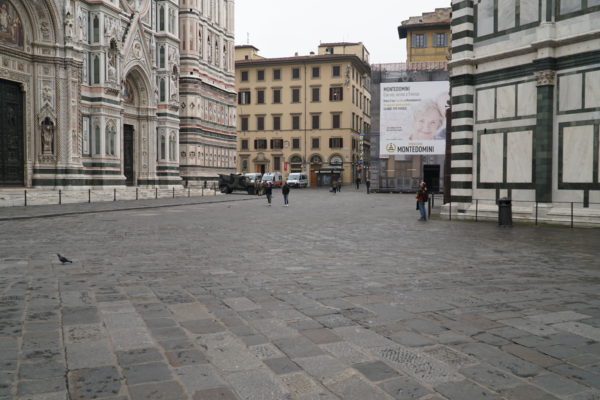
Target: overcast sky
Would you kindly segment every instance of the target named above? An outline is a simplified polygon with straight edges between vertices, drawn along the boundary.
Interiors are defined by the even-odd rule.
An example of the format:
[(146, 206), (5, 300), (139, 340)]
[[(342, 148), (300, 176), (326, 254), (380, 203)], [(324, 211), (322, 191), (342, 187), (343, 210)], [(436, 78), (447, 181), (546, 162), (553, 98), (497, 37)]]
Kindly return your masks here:
[(389, 63), (404, 62), (406, 58), (406, 40), (399, 40), (397, 28), (403, 20), (431, 11), (438, 7), (450, 7), (450, 0), (236, 0), (235, 39), (236, 45), (251, 44), (260, 50), (259, 54), (265, 57), (282, 57), (293, 56), (296, 51), (301, 55), (307, 55), (311, 51), (316, 51), (320, 43), (345, 41), (350, 42), (363, 42), (371, 55), (370, 63)]

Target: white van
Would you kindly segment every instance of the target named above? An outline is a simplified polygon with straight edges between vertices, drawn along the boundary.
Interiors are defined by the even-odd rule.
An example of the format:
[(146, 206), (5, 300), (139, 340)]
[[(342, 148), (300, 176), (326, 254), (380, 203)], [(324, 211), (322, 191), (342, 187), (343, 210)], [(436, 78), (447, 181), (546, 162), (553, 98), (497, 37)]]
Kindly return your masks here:
[(307, 174), (303, 173), (290, 173), (288, 176), (287, 180), (287, 184), (291, 187), (302, 187), (306, 188), (308, 185), (308, 179)]
[(247, 177), (247, 178), (251, 184), (254, 184), (256, 180), (257, 181), (260, 182), (262, 177), (262, 174), (260, 173), (247, 173), (243, 176)]
[(269, 182), (271, 183), (273, 187), (281, 187), (282, 185), (282, 176), (280, 172), (266, 172), (262, 177), (262, 181), (265, 183)]

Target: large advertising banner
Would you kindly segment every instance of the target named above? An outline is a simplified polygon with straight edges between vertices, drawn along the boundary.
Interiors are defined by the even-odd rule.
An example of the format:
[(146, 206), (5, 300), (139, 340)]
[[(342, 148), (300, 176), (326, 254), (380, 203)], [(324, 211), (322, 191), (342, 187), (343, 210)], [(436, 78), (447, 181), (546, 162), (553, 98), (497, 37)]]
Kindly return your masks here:
[(420, 155), (445, 154), (445, 112), (449, 96), (449, 81), (435, 81), (433, 82), (405, 82), (381, 83), (380, 148), (380, 156), (401, 155)]

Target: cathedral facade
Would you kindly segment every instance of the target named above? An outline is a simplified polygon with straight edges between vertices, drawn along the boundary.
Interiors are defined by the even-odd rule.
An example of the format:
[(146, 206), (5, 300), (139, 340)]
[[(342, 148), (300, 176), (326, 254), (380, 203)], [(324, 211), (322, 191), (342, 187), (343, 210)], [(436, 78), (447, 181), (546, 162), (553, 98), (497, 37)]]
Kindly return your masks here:
[(233, 46), (234, 0), (0, 0), (0, 186), (33, 187), (162, 186), (194, 184), (235, 169), (235, 105)]

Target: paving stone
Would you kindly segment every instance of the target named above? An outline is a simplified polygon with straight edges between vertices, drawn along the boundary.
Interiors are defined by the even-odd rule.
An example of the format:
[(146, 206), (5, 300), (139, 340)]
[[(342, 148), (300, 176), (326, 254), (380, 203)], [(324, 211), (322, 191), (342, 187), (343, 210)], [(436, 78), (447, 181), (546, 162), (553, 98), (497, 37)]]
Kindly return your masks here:
[(373, 360), (373, 357), (368, 354), (361, 351), (357, 348), (351, 344), (347, 342), (337, 342), (321, 345), (320, 347), (328, 352), (334, 356), (338, 359), (349, 364), (353, 364), (360, 363)]
[(512, 339), (520, 337), (529, 336), (531, 333), (524, 331), (511, 327), (499, 327), (501, 328), (496, 328), (488, 330), (487, 332), (496, 336), (499, 336), (506, 339)]
[(421, 385), (415, 380), (409, 377), (403, 376), (398, 377), (379, 384), (379, 387), (397, 400), (414, 400), (419, 399), (428, 394), (432, 391)]
[(411, 332), (406, 331), (404, 332), (398, 332), (388, 337), (391, 338), (390, 339), (399, 344), (411, 347), (417, 347), (426, 346), (434, 344), (433, 341), (421, 335)]
[(48, 361), (50, 362), (26, 363), (21, 363), (19, 369), (19, 373), (18, 375), (20, 379), (44, 379), (56, 377), (65, 377), (66, 368), (63, 362)]
[(202, 391), (211, 388), (216, 388), (225, 386), (225, 383), (218, 373), (216, 369), (207, 364), (194, 364), (196, 365), (191, 365), (175, 368), (175, 374), (179, 380), (189, 392)]
[(548, 392), (557, 396), (562, 396), (574, 394), (587, 391), (587, 387), (579, 384), (571, 380), (562, 377), (556, 374), (549, 374), (543, 375), (532, 378), (531, 383), (532, 383)]
[(466, 381), (461, 382), (451, 382), (442, 384), (435, 387), (435, 390), (450, 400), (462, 400), (466, 399), (473, 400), (501, 400), (500, 396), (495, 395), (491, 392), (481, 387)]
[(64, 377), (53, 377), (45, 379), (27, 380), (22, 380), (18, 382), (17, 389), (17, 395), (19, 396), (34, 395), (57, 392), (66, 390), (66, 385), (65, 381)]
[(85, 400), (113, 396), (119, 393), (121, 386), (121, 377), (115, 367), (101, 367), (86, 369), (76, 370), (69, 372), (69, 394), (73, 400)]
[(221, 388), (216, 388), (197, 391), (194, 395), (193, 400), (237, 400), (239, 399), (232, 391), (225, 387), (219, 387)]
[(189, 321), (211, 319), (211, 315), (207, 309), (203, 304), (195, 302), (189, 303), (169, 304), (168, 308), (173, 314), (174, 319), (178, 321)]
[(189, 349), (194, 347), (194, 343), (189, 339), (185, 338), (186, 339), (167, 340), (159, 341), (160, 346), (166, 351), (170, 351), (179, 350)]
[(371, 348), (385, 346), (392, 346), (396, 343), (370, 330), (365, 329), (361, 327), (341, 327), (333, 329), (334, 333), (340, 336), (350, 342), (359, 346), (367, 348)]
[(99, 322), (99, 320), (97, 312), (97, 308), (93, 307), (64, 307), (62, 310), (62, 323), (65, 325), (75, 325), (97, 323)]
[(564, 322), (552, 325), (552, 327), (565, 331), (571, 332), (571, 333), (588, 338), (595, 341), (600, 341), (600, 329), (586, 324), (581, 322)]
[(423, 350), (424, 353), (433, 358), (451, 367), (456, 368), (460, 368), (469, 365), (477, 364), (477, 360), (465, 354), (446, 346), (434, 346)]
[(503, 398), (510, 400), (518, 400), (522, 399), (533, 400), (558, 400), (558, 398), (554, 396), (535, 387), (528, 385), (524, 385), (513, 388), (506, 389), (501, 391)]
[(265, 336), (258, 334), (257, 335), (241, 336), (240, 338), (247, 346), (251, 346), (268, 343), (269, 341)]
[(263, 361), (276, 375), (286, 374), (299, 371), (301, 370), (300, 367), (288, 358), (286, 357), (282, 357), (280, 358), (274, 358), (263, 360)]
[(330, 394), (328, 393), (310, 377), (302, 372), (300, 373), (294, 373), (282, 376), (279, 377), (283, 383), (288, 392), (295, 398), (306, 400), (309, 399), (321, 399), (332, 398)]
[(398, 376), (399, 374), (397, 371), (391, 368), (386, 364), (380, 361), (372, 361), (374, 362), (369, 362), (354, 364), (353, 367), (360, 372), (371, 381), (376, 382)]
[(554, 366), (549, 368), (550, 370), (568, 378), (572, 379), (582, 384), (589, 386), (593, 388), (600, 388), (600, 375), (592, 373), (576, 367), (565, 364)]
[(170, 370), (166, 364), (157, 362), (152, 362), (152, 363), (132, 365), (123, 368), (123, 373), (129, 386), (142, 383), (146, 383), (160, 381), (167, 381), (172, 379)]
[(270, 373), (264, 370), (256, 369), (257, 370), (238, 372), (229, 374), (226, 378), (231, 384), (235, 391), (239, 394), (241, 399), (246, 400), (282, 399), (289, 399), (289, 393), (285, 387)]
[(523, 382), (508, 373), (495, 368), (487, 364), (480, 364), (482, 365), (472, 366), (460, 369), (460, 373), (465, 376), (485, 387), (487, 387), (497, 392), (501, 390), (518, 386)]
[(84, 343), (76, 343), (68, 344), (66, 348), (67, 360), (67, 364), (70, 370), (114, 365), (114, 357), (108, 343), (106, 342), (86, 342)]
[(582, 314), (572, 311), (559, 311), (561, 312), (556, 312), (534, 315), (527, 316), (527, 319), (538, 322), (544, 324), (554, 324), (564, 322), (581, 320), (582, 319), (590, 318), (589, 315)]
[(380, 400), (389, 399), (389, 398), (384, 391), (372, 385), (362, 377), (354, 374), (343, 374), (326, 379), (324, 383), (328, 388), (340, 397), (346, 400), (361, 400), (365, 399), (376, 400)]
[(442, 363), (410, 349), (400, 346), (393, 346), (391, 347), (383, 347), (374, 349), (373, 353), (396, 366), (417, 379), (424, 382), (433, 384), (441, 382), (448, 382), (463, 379), (451, 369)]
[(559, 331), (551, 326), (545, 325), (539, 322), (529, 320), (525, 318), (513, 318), (497, 321), (503, 324), (511, 326), (520, 330), (525, 331), (537, 336), (548, 336), (554, 334), (559, 333)]
[(139, 364), (156, 361), (163, 361), (163, 357), (157, 348), (144, 348), (118, 352), (116, 353), (118, 362), (121, 366), (125, 366)]
[(250, 346), (249, 345), (248, 349), (251, 353), (259, 359), (263, 360), (271, 358), (276, 358), (284, 356), (284, 355), (276, 346), (271, 343), (266, 343), (258, 345)]
[(296, 358), (317, 356), (323, 354), (322, 350), (312, 342), (306, 338), (301, 336), (296, 337), (273, 340), (273, 344), (274, 344), (283, 352), (289, 357), (293, 359)]
[[(68, 400), (68, 392), (65, 390), (57, 392), (51, 393), (45, 393), (37, 395), (35, 394), (26, 395), (18, 396), (18, 400)], [(122, 398), (118, 399), (116, 398), (106, 399), (109, 400), (128, 400)]]
[(250, 321), (251, 326), (265, 336), (272, 340), (287, 338), (298, 336), (298, 332), (294, 329), (290, 328), (284, 321), (276, 319), (258, 319)]
[(561, 363), (560, 361), (554, 358), (545, 355), (533, 349), (513, 344), (514, 345), (503, 346), (502, 350), (506, 351), (520, 358), (545, 368), (553, 365), (557, 365)]
[(179, 400), (187, 398), (180, 384), (174, 381), (168, 381), (166, 382), (142, 384), (133, 386), (129, 386), (129, 391), (132, 400)]
[(321, 380), (336, 374), (346, 369), (348, 367), (333, 357), (325, 355), (320, 356), (303, 358), (296, 359), (295, 362), (299, 365), (309, 374)]
[(208, 363), (208, 360), (204, 354), (198, 350), (194, 349), (189, 349), (185, 350), (179, 350), (167, 352), (165, 354), (168, 360), (170, 365), (174, 367), (178, 367), (186, 365), (200, 364), (204, 364)]
[(225, 326), (216, 320), (212, 319), (203, 319), (205, 320), (186, 321), (181, 323), (181, 326), (189, 331), (194, 334), (206, 334), (222, 332), (226, 330)]
[(589, 391), (571, 396), (568, 397), (569, 400), (600, 400), (600, 390), (591, 390)]
[(68, 343), (75, 343), (92, 342), (97, 341), (108, 338), (108, 334), (104, 329), (101, 324), (89, 324), (85, 325), (74, 325), (65, 327), (65, 341)]
[(302, 330), (301, 334), (309, 339), (316, 344), (324, 344), (329, 343), (338, 342), (342, 340), (339, 336), (335, 335), (331, 330), (324, 328), (320, 329), (312, 329)]
[(259, 359), (254, 356), (239, 339), (232, 335), (227, 333), (223, 334), (218, 333), (216, 334), (208, 335), (201, 337), (198, 341), (205, 351), (205, 353), (211, 363), (218, 368), (225, 371), (233, 371), (254, 369), (260, 367), (262, 364)]
[(348, 318), (340, 314), (329, 314), (315, 317), (315, 320), (319, 322), (322, 325), (328, 328), (336, 328), (346, 326), (354, 326), (355, 322)]

